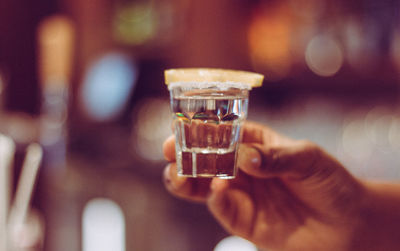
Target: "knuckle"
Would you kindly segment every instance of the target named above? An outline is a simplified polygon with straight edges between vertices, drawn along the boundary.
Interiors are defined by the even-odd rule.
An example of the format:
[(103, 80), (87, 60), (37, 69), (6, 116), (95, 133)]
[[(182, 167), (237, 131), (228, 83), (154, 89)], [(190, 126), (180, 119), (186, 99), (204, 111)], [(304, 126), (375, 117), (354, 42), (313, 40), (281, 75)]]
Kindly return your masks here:
[(312, 159), (316, 159), (320, 157), (322, 153), (320, 146), (315, 143), (308, 140), (301, 140), (300, 142), (299, 140), (301, 152), (302, 151), (308, 157), (312, 157)]
[(322, 179), (320, 178), (325, 178), (329, 171), (324, 165), (325, 168), (322, 168), (321, 165), (323, 162), (324, 156), (324, 152), (320, 146), (310, 141), (306, 140), (302, 141), (304, 165), (303, 172), (303, 179), (314, 177), (314, 180), (318, 181)]
[(282, 159), (280, 153), (280, 149), (273, 147), (269, 147), (271, 148), (266, 149), (262, 152), (261, 159), (261, 163), (259, 166), (260, 172), (261, 170), (263, 173), (274, 174), (278, 173), (283, 170), (281, 170), (283, 165), (282, 164)]
[(309, 140), (300, 140), (298, 141), (305, 149), (310, 150), (317, 150), (315, 149), (320, 147), (319, 146), (313, 142)]

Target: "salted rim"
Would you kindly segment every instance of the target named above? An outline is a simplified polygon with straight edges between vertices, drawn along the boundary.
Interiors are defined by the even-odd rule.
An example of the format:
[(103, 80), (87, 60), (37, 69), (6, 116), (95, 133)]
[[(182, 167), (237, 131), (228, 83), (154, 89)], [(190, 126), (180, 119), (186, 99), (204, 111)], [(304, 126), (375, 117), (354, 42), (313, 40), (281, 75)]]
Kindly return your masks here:
[(219, 90), (227, 90), (231, 88), (234, 88), (246, 90), (251, 90), (252, 88), (253, 87), (248, 84), (241, 83), (235, 82), (219, 82), (213, 81), (215, 82), (175, 82), (171, 83), (168, 85), (168, 89), (171, 90), (177, 87), (185, 89), (188, 88), (188, 89), (192, 88), (201, 89), (213, 88), (214, 87), (218, 89)]
[(177, 69), (169, 69), (164, 71), (165, 80), (165, 84), (169, 85), (177, 83), (184, 84), (182, 83), (191, 84), (202, 85), (210, 83), (213, 85), (217, 84), (220, 85), (226, 83), (232, 86), (232, 84), (241, 86), (246, 85), (250, 87), (250, 89), (253, 87), (257, 87), (261, 86), (264, 78), (262, 74), (251, 72), (235, 70), (224, 69), (210, 68), (179, 68)]

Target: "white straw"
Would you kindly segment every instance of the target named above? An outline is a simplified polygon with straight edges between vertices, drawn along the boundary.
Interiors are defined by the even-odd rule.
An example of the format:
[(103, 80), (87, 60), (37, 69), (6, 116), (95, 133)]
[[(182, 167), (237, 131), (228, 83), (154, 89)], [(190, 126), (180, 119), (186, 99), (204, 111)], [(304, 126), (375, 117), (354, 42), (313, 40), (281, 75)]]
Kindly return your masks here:
[(37, 175), (40, 165), (43, 153), (40, 145), (36, 143), (33, 143), (28, 146), (26, 156), (22, 167), (14, 201), (11, 208), (10, 217), (10, 221), (9, 223), (11, 228), (19, 226), (24, 223), (28, 211)]
[(7, 251), (7, 222), (9, 206), (10, 197), (12, 184), (12, 168), (14, 157), (15, 150), (15, 146), (14, 142), (10, 138), (0, 134), (0, 251)]

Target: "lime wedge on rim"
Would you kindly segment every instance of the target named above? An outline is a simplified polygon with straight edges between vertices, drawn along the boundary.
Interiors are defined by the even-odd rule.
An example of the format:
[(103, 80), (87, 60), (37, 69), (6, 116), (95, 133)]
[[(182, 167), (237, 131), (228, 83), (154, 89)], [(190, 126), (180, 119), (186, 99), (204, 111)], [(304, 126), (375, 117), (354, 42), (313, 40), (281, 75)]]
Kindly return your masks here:
[(245, 84), (249, 85), (251, 87), (261, 87), (264, 77), (262, 74), (244, 71), (223, 69), (209, 68), (178, 68), (176, 69), (169, 69), (164, 71), (166, 85), (169, 85), (171, 83), (182, 83), (189, 82), (187, 83), (202, 82), (229, 82)]

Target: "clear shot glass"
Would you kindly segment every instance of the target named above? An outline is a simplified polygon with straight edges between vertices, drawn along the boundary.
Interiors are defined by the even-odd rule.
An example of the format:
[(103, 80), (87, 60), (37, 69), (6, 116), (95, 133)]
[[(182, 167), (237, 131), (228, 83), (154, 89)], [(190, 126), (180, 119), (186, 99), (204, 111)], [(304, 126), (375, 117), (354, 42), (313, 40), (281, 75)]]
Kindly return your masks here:
[(238, 172), (236, 163), (238, 146), (240, 141), (240, 129), (247, 116), (249, 92), (252, 88), (262, 84), (263, 76), (255, 73), (220, 69), (198, 68), (184, 68), (182, 69), (173, 69), (165, 71), (165, 77), (170, 93), (170, 100), (176, 138), (175, 146), (178, 175), (190, 177), (216, 177), (228, 179), (234, 178)]

